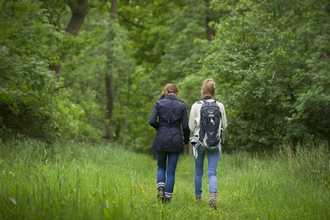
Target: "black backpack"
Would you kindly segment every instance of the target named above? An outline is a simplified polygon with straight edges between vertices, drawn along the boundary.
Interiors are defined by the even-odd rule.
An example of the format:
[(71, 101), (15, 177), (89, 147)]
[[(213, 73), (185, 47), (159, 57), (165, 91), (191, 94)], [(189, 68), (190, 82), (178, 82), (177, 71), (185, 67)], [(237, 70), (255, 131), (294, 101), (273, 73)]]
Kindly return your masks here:
[(214, 147), (218, 146), (221, 140), (221, 132), (222, 130), (221, 125), (222, 115), (220, 111), (220, 109), (216, 101), (212, 102), (203, 101), (203, 104), (201, 108), (200, 115), (200, 130), (199, 141), (203, 143), (203, 145), (207, 145), (209, 147)]

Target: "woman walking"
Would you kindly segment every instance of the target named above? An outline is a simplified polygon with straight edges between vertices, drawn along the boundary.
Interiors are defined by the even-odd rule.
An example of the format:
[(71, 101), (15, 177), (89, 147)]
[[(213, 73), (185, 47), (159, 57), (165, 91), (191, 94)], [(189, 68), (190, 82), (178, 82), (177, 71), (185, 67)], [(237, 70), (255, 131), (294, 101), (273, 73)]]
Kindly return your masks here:
[[(157, 132), (153, 142), (152, 148), (156, 153), (158, 169), (157, 176), (157, 181), (158, 199), (169, 203), (172, 199), (175, 180), (175, 172), (179, 156), (183, 149), (183, 145), (189, 143), (189, 133), (188, 120), (186, 106), (184, 102), (177, 98), (178, 92), (178, 88), (173, 84), (167, 84), (162, 92), (159, 100), (155, 104), (149, 119), (149, 124), (157, 130)], [(180, 126), (182, 123), (184, 138), (183, 138)], [(166, 170), (167, 172), (167, 179), (166, 176)]]
[[(209, 146), (214, 132), (208, 132), (212, 135), (207, 135), (205, 131), (210, 128), (211, 125), (204, 126), (206, 123), (205, 114), (201, 115), (201, 108), (204, 113), (205, 106), (213, 106), (207, 111), (211, 113), (209, 117), (213, 117), (210, 124), (217, 125), (217, 129), (215, 133), (219, 132), (218, 138), (221, 138), (221, 131), (227, 127), (225, 109), (223, 104), (214, 100), (213, 98), (216, 92), (214, 79), (210, 78), (205, 80), (202, 87), (201, 93), (203, 97), (203, 101), (198, 101), (194, 103), (191, 109), (189, 121), (189, 129), (195, 133), (191, 141), (194, 145), (195, 167), (195, 197), (197, 202), (201, 201), (202, 195), (202, 180), (204, 168), (204, 161), (205, 155), (207, 152), (208, 160), (208, 166), (209, 188), (210, 195), (209, 200), (209, 205), (216, 210), (217, 182), (217, 177), (216, 175), (218, 163), (221, 153), (221, 145), (220, 141), (216, 142), (216, 145), (211, 147)], [(203, 125), (201, 130), (201, 124)]]

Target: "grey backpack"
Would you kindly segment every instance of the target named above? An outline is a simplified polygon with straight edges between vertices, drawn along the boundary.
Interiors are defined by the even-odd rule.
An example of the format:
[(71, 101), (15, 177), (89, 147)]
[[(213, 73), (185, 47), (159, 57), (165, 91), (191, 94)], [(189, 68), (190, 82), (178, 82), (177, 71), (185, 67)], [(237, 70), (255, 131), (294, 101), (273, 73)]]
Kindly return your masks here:
[(200, 115), (200, 130), (199, 141), (204, 144), (202, 145), (206, 145), (209, 147), (214, 147), (218, 146), (221, 140), (221, 136), (222, 130), (221, 125), (222, 115), (220, 111), (220, 109), (216, 101), (212, 102), (203, 101), (203, 104), (201, 108)]

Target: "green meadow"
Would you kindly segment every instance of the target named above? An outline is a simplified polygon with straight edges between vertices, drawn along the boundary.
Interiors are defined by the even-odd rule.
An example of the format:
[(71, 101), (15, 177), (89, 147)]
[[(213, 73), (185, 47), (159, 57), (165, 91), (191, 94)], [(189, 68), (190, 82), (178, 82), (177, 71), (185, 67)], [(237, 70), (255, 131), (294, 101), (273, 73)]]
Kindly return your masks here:
[(156, 178), (157, 167), (155, 158), (151, 155), (139, 154), (110, 145), (89, 145), (81, 143), (75, 143), (55, 144), (52, 148), (48, 148), (39, 142), (31, 140), (11, 141), (5, 144), (1, 143), (0, 152), (0, 219), (256, 219), (330, 219), (330, 178), (329, 155), (324, 149), (299, 149), (294, 157), (284, 150), (272, 155), (257, 154), (253, 155), (241, 152), (222, 155), (218, 166), (218, 210), (214, 210), (208, 207), (208, 188), (207, 165), (205, 168), (203, 182), (203, 200), (201, 204), (194, 202), (194, 160), (192, 155), (181, 156), (177, 167), (173, 201), (169, 204), (163, 204), (157, 201)]

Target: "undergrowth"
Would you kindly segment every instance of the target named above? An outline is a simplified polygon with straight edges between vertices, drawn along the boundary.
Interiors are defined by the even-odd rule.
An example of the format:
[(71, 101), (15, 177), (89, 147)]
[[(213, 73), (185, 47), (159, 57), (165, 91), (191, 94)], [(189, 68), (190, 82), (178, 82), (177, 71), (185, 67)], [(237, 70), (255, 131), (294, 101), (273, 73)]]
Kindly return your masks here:
[(208, 191), (207, 160), (205, 164), (202, 203), (197, 205), (194, 201), (194, 161), (193, 156), (181, 156), (177, 167), (173, 201), (169, 204), (163, 204), (157, 201), (156, 178), (157, 167), (155, 157), (120, 149), (113, 145), (102, 145), (92, 146), (79, 143), (55, 144), (51, 149), (39, 142), (31, 140), (6, 142), (0, 145), (0, 219), (261, 219), (330, 219), (330, 192), (329, 187), (330, 179), (329, 152), (312, 149), (307, 150), (300, 148), (294, 156), (280, 153), (260, 158), (252, 157), (248, 154), (243, 152), (231, 155), (223, 154), (218, 165), (218, 210), (214, 210), (208, 207)]

